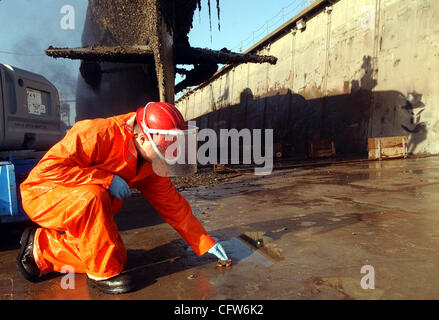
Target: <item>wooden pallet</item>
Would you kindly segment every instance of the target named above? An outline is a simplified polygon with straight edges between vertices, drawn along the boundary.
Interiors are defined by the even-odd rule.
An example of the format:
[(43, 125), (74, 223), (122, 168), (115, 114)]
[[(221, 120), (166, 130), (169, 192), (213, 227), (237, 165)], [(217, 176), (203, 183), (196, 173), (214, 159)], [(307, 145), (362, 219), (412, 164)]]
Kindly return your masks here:
[(308, 154), (309, 158), (315, 159), (316, 158), (323, 158), (332, 157), (336, 156), (336, 152), (335, 143), (333, 140), (318, 140), (316, 141), (312, 141), (308, 142)]
[(397, 136), (393, 137), (368, 138), (368, 151), (370, 160), (379, 160), (391, 158), (406, 158), (408, 154), (407, 140), (407, 136)]

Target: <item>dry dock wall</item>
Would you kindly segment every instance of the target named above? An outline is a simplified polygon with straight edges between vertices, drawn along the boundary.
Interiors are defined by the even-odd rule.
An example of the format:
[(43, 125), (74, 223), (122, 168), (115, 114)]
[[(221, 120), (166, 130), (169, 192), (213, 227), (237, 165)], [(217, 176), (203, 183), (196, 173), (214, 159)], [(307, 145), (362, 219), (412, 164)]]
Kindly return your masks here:
[[(310, 140), (328, 139), (335, 140), (338, 154), (367, 154), (367, 137), (408, 136), (409, 152), (417, 154), (439, 154), (439, 89), (439, 0), (341, 0), (336, 1), (317, 1), (309, 8), (246, 51), (252, 53), (274, 55), (279, 59), (276, 65), (262, 64), (245, 64), (225, 67), (207, 82), (199, 86), (179, 99), (176, 104), (187, 120), (196, 120), (199, 127), (212, 129), (273, 128), (275, 149), (289, 156), (304, 155), (306, 151), (306, 142)], [(306, 28), (298, 31), (295, 23), (302, 18), (306, 20)]]

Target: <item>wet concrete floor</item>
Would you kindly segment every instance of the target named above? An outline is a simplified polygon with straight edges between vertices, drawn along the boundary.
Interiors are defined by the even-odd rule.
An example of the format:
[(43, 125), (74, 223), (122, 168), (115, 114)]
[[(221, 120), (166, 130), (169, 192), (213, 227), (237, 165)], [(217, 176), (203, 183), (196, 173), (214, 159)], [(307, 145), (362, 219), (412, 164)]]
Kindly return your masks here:
[[(15, 257), (18, 251), (18, 239), (25, 224), (2, 225), (0, 237), (0, 299), (264, 299), (437, 299), (439, 294), (439, 157), (347, 163), (313, 167), (279, 170), (268, 176), (243, 175), (223, 184), (185, 189), (182, 193), (189, 201), (196, 215), (211, 235), (221, 242), (233, 261), (233, 268), (223, 271), (215, 268), (216, 258), (208, 254), (198, 257), (171, 227), (165, 223), (139, 194), (126, 201), (122, 211), (115, 216), (128, 251), (126, 270), (135, 276), (141, 289), (135, 292), (122, 295), (107, 295), (87, 287), (85, 276), (77, 273), (70, 283), (60, 275), (35, 284), (24, 280), (15, 268)], [(375, 288), (364, 289), (361, 284), (368, 286)], [(63, 285), (75, 289), (61, 289)]]

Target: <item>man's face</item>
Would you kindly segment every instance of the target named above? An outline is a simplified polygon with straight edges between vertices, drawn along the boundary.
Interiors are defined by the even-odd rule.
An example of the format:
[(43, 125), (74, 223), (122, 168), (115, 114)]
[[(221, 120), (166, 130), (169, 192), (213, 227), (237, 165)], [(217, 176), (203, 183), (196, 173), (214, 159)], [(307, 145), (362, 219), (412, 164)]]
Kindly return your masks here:
[(147, 139), (142, 133), (135, 133), (134, 136), (134, 143), (139, 154), (144, 160), (151, 162), (157, 158), (158, 158), (158, 156), (154, 150), (151, 144)]
[(168, 177), (169, 173), (167, 165), (165, 161), (161, 160), (157, 154), (152, 146), (151, 142), (147, 140), (147, 138), (141, 133), (135, 133), (134, 138), (134, 142), (139, 155), (141, 157), (145, 160), (152, 163), (152, 167), (155, 173), (160, 176), (164, 177)]

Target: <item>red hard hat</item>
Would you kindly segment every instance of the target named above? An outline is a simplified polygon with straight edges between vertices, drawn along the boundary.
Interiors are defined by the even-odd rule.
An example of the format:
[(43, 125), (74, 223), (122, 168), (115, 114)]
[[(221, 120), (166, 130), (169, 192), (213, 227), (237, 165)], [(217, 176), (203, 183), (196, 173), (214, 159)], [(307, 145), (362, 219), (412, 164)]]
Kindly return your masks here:
[(186, 128), (185, 122), (183, 117), (179, 110), (173, 105), (169, 103), (163, 102), (152, 102), (138, 109), (136, 113), (136, 120), (145, 136), (147, 136), (142, 125), (144, 122), (149, 129), (168, 130), (178, 129), (185, 130)]

